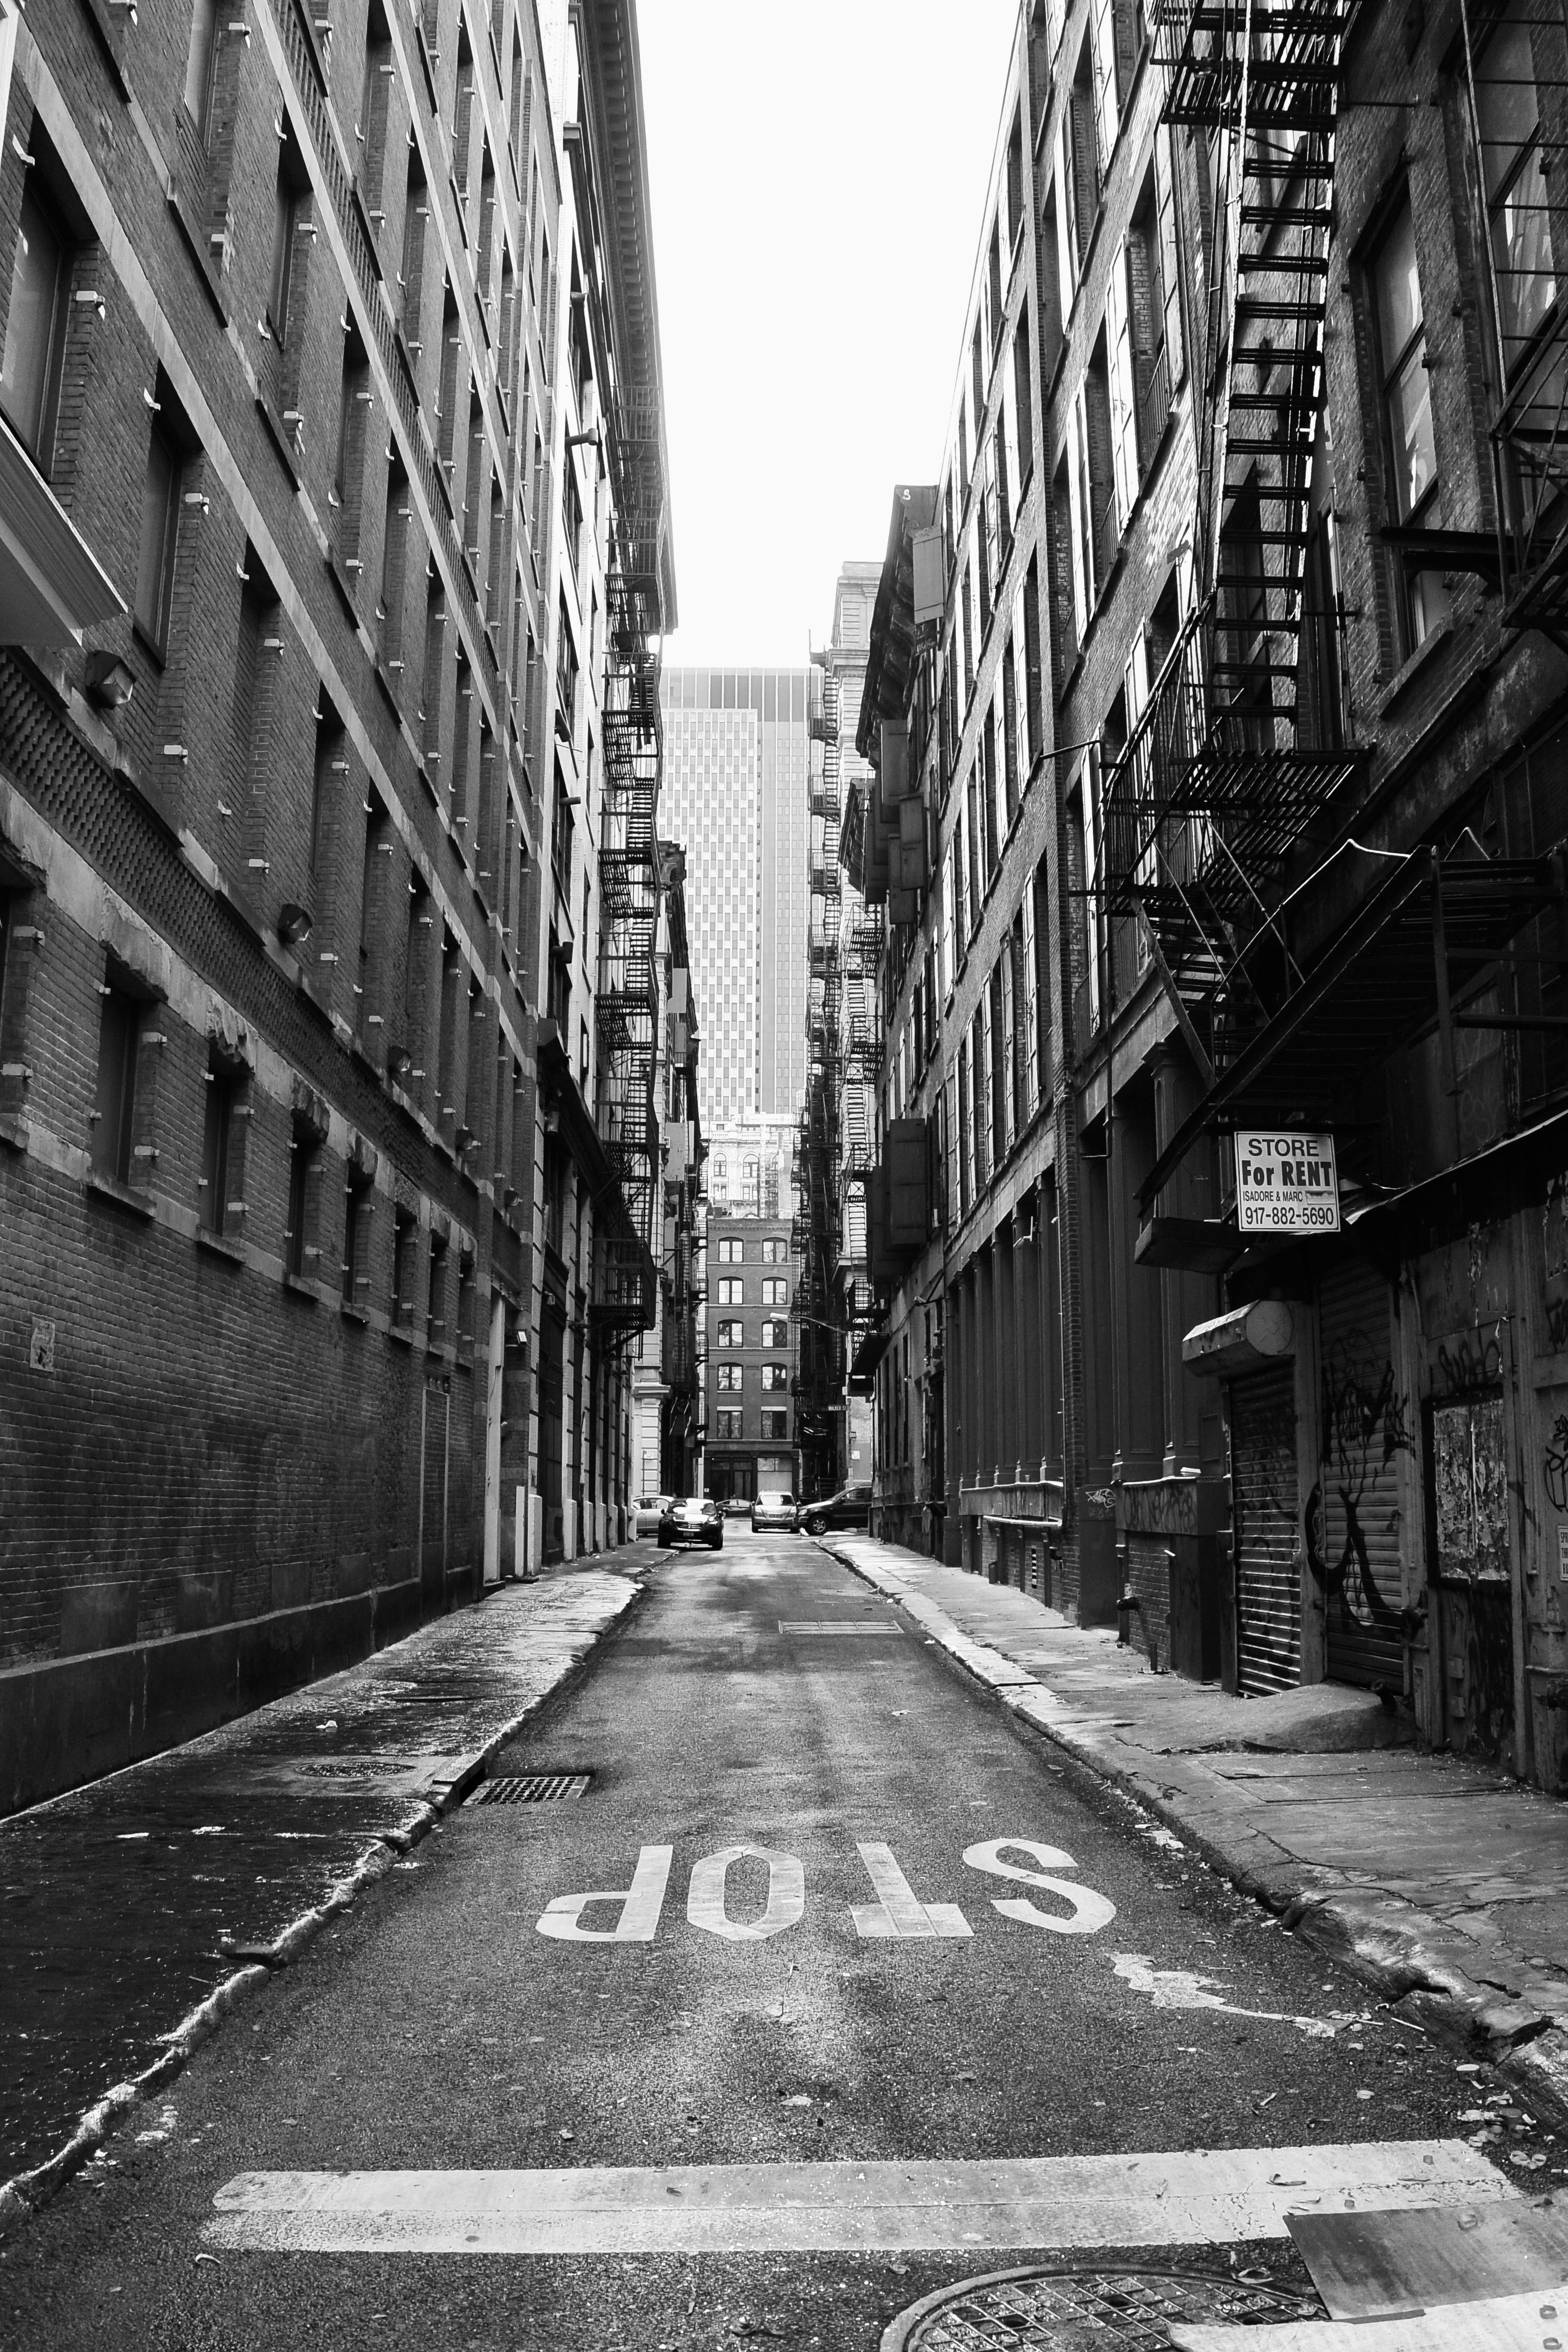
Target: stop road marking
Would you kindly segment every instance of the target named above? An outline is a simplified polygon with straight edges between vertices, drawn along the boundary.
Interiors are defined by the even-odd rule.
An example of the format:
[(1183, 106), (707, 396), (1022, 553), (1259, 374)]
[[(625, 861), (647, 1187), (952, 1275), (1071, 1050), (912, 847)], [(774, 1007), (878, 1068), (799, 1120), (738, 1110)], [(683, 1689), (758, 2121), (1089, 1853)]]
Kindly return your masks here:
[[(760, 1944), (799, 1923), (805, 1909), (805, 1870), (797, 1855), (747, 1842), (727, 1846), (692, 1864), (686, 1912), (690, 1924), (724, 1941)], [(999, 1916), (1052, 1934), (1083, 1936), (1098, 1933), (1116, 1917), (1115, 1906), (1106, 1897), (1063, 1874), (1077, 1870), (1072, 1857), (1062, 1850), (1022, 1837), (1005, 1837), (970, 1845), (962, 1859), (973, 1871), (1044, 1891), (1068, 1906), (1066, 1911), (1044, 1909), (1026, 1896), (991, 1897)], [(630, 1887), (623, 1890), (592, 1890), (554, 1897), (536, 1923), (539, 1934), (561, 1941), (652, 1942), (658, 1933), (673, 1859), (672, 1846), (643, 1845)], [(889, 1844), (859, 1841), (857, 1847), (877, 1900), (849, 1906), (857, 1935), (863, 1939), (920, 1940), (972, 1938), (973, 1929), (957, 1904), (921, 1903)], [(731, 1864), (749, 1857), (766, 1865), (769, 1894), (760, 1918), (738, 1922), (727, 1910), (727, 1882)], [(598, 1904), (621, 1906), (614, 1926), (584, 1927), (582, 1914)], [(1026, 1856), (1026, 1864), (1007, 1859), (1008, 1854)]]

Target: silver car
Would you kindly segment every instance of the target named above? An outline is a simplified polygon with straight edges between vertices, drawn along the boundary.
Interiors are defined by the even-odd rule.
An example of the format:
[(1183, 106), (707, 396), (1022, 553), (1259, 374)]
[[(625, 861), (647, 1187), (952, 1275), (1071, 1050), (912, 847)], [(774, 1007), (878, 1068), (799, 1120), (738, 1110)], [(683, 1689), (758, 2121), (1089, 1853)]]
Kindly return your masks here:
[(760, 1490), (751, 1506), (751, 1525), (753, 1531), (777, 1529), (794, 1532), (797, 1530), (798, 1521), (795, 1497), (786, 1490)]
[(667, 1495), (638, 1497), (635, 1507), (635, 1535), (639, 1538), (646, 1536), (657, 1537), (661, 1518), (674, 1498)]

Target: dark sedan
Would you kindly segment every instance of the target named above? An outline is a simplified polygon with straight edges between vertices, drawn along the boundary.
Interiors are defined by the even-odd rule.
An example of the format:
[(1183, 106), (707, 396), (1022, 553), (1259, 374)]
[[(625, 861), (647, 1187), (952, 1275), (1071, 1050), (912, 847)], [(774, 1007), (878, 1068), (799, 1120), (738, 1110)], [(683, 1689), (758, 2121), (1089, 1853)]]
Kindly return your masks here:
[(720, 1505), (711, 1497), (685, 1497), (673, 1500), (661, 1515), (658, 1530), (658, 1543), (666, 1548), (702, 1543), (715, 1549), (722, 1548), (723, 1526)]
[(819, 1537), (832, 1530), (868, 1532), (872, 1490), (869, 1482), (852, 1484), (828, 1496), (800, 1507), (799, 1518), (807, 1534)]

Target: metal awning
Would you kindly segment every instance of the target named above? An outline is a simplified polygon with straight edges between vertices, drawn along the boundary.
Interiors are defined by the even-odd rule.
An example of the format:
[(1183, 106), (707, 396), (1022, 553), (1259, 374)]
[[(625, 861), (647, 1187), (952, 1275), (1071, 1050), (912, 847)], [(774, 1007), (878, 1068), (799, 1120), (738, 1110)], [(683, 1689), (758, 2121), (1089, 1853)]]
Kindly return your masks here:
[(1536, 1021), (1448, 1014), (1448, 1004), (1476, 984), (1518, 933), (1540, 913), (1568, 902), (1568, 866), (1561, 847), (1539, 860), (1497, 860), (1418, 849), (1405, 856), (1337, 936), (1332, 946), (1264, 1029), (1217, 1078), (1159, 1157), (1138, 1192), (1145, 1216), (1163, 1187), (1203, 1133), (1239, 1125), (1331, 1126), (1338, 1108), (1374, 1066), (1434, 1021), (1455, 1026), (1538, 1027)]
[(883, 1329), (873, 1329), (864, 1333), (857, 1343), (850, 1362), (848, 1380), (851, 1393), (868, 1395), (870, 1391), (877, 1370), (890, 1343), (890, 1335)]

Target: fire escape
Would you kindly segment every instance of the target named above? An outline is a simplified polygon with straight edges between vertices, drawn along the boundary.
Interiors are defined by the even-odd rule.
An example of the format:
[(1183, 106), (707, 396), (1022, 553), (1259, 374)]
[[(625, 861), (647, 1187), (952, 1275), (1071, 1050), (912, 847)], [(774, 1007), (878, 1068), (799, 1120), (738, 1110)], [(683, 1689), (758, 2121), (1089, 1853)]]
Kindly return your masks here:
[(1537, 626), (1568, 648), (1568, 305), (1562, 282), (1561, 177), (1568, 147), (1568, 60), (1562, 21), (1515, 6), (1477, 16), (1462, 0), (1468, 121), (1489, 214), (1486, 250), (1496, 373), (1501, 394), (1492, 439), (1497, 513), (1497, 558), (1506, 620), (1517, 627)]
[(1341, 43), (1352, 0), (1164, 0), (1158, 32), (1167, 84), (1164, 119), (1205, 133), (1214, 165), (1215, 198), (1203, 359), (1195, 390), (1198, 473), (1192, 606), (1124, 751), (1106, 782), (1092, 890), (1105, 940), (1130, 918), (1169, 993), (1205, 1083), (1226, 1066), (1300, 982), (1279, 902), (1284, 864), (1310, 820), (1356, 771), (1362, 754), (1321, 742), (1299, 709), (1305, 634), (1321, 620), (1308, 610), (1307, 556), (1314, 445), (1323, 394), (1323, 346)]
[(658, 1195), (658, 1126), (654, 1097), (659, 1003), (655, 961), (659, 889), (657, 815), (663, 759), (659, 688), (664, 495), (656, 401), (649, 395), (622, 393), (607, 419), (612, 509), (607, 585), (607, 636), (604, 723), (604, 791), (600, 857), (601, 941), (595, 1013), (600, 1051), (599, 1126), (614, 1181), (600, 1259), (602, 1293), (590, 1308), (595, 1330), (607, 1345), (624, 1345), (655, 1324), (657, 1299), (654, 1240)]
[(842, 1381), (842, 1356), (836, 1303), (839, 1247), (838, 1190), (840, 1092), (843, 1081), (841, 930), (843, 902), (839, 851), (840, 795), (839, 692), (838, 682), (814, 663), (809, 676), (810, 839), (806, 1097), (795, 1166), (798, 1204), (794, 1239), (800, 1267), (795, 1301), (800, 1333), (795, 1384), (797, 1423), (809, 1489), (833, 1484), (839, 1474), (833, 1421)]

